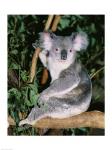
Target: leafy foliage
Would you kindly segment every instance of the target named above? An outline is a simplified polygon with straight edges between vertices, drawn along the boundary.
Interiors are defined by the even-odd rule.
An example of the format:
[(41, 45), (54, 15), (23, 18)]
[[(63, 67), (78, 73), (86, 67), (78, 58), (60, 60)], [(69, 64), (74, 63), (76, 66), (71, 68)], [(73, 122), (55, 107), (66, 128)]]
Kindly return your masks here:
[[(16, 127), (10, 127), (11, 135), (38, 135), (38, 130), (31, 127), (30, 128), (24, 127), (18, 127), (18, 123), (22, 117), (21, 113), (25, 113), (26, 116), (30, 112), (31, 108), (38, 104), (38, 99), (39, 89), (42, 90), (38, 80), (41, 78), (42, 66), (40, 62), (38, 62), (38, 65), (36, 77), (33, 83), (28, 83), (29, 77), (29, 72), (31, 64), (32, 57), (34, 50), (32, 44), (38, 37), (38, 33), (43, 31), (48, 16), (44, 15), (36, 16), (38, 15), (9, 15), (8, 18), (8, 113), (16, 122)], [(79, 54), (77, 59), (80, 59), (83, 65), (87, 68), (88, 72), (92, 78), (93, 92), (92, 103), (97, 102), (104, 102), (104, 16), (102, 15), (62, 15), (61, 19), (57, 29), (56, 34), (61, 35), (69, 35), (73, 32), (79, 31), (81, 30), (85, 31), (88, 35), (89, 39), (89, 46), (87, 51)], [(75, 129), (63, 130), (65, 135), (69, 134), (72, 135), (76, 134), (80, 135), (86, 135), (90, 134), (90, 129), (86, 128), (79, 129)], [(96, 107), (99, 109), (99, 106)]]

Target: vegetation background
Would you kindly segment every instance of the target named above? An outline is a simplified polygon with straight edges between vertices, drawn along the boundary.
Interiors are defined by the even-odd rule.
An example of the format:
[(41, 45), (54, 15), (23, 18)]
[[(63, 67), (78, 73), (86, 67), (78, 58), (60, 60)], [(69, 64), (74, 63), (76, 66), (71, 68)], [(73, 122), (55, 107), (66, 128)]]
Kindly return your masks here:
[[(39, 60), (35, 78), (33, 83), (28, 83), (31, 64), (32, 56), (34, 52), (32, 45), (38, 38), (38, 33), (43, 31), (46, 22), (48, 17), (47, 15), (9, 15), (8, 18), (8, 116), (10, 116), (16, 121), (16, 126), (9, 126), (8, 131), (8, 135), (40, 135), (40, 131), (37, 129), (28, 126), (20, 127), (19, 128), (18, 124), (22, 117), (28, 115), (32, 107), (38, 104), (37, 100), (37, 96), (42, 89), (40, 82), (39, 83), (42, 73), (42, 69), (43, 67)], [(73, 32), (83, 30), (88, 34), (89, 38), (89, 46), (87, 51), (79, 53), (78, 57), (84, 66), (87, 68), (88, 72), (92, 79), (93, 91), (92, 100), (90, 110), (94, 109), (104, 111), (104, 27), (104, 15), (62, 15), (56, 33), (58, 35), (69, 35)], [(75, 129), (62, 129), (61, 132), (62, 135), (84, 135), (103, 134), (95, 130), (88, 128), (79, 128)]]

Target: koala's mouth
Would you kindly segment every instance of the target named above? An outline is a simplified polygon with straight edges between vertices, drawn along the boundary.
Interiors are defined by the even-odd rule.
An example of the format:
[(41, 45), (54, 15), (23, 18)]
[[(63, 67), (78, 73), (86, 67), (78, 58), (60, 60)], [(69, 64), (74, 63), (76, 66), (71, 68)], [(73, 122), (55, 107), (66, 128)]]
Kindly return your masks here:
[(57, 61), (61, 62), (59, 63), (63, 63), (67, 62), (67, 60), (63, 60), (61, 59)]

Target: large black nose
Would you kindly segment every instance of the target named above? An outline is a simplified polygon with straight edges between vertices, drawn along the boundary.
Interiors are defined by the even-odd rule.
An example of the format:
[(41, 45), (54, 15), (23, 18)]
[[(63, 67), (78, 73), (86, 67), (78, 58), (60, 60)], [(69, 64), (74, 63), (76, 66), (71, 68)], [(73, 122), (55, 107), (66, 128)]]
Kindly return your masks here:
[(67, 58), (67, 51), (66, 50), (62, 50), (61, 53), (61, 58), (62, 60), (66, 60)]

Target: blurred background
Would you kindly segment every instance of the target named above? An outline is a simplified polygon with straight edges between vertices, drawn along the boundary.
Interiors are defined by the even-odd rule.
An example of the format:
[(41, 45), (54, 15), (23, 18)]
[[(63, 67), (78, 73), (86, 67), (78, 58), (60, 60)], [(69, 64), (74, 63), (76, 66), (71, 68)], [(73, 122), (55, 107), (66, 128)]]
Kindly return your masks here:
[[(29, 113), (32, 107), (37, 106), (37, 96), (39, 92), (43, 90), (43, 88), (40, 83), (40, 81), (42, 74), (43, 67), (40, 61), (38, 60), (36, 72), (36, 77), (32, 83), (28, 83), (31, 64), (32, 58), (34, 51), (34, 47), (33, 49), (32, 45), (38, 38), (38, 33), (43, 31), (45, 27), (46, 22), (48, 18), (48, 15), (8, 15), (8, 118), (9, 116), (15, 121), (16, 125), (9, 125), (8, 131), (8, 135), (43, 135), (42, 131), (36, 128), (30, 127), (29, 126), (19, 127), (18, 124), (21, 119), (26, 117)], [(78, 58), (87, 70), (91, 78), (92, 82), (93, 90), (92, 101), (89, 110), (97, 110), (104, 111), (104, 41), (105, 21), (104, 15), (61, 15), (61, 18), (58, 24), (57, 29), (55, 32), (58, 35), (71, 35), (72, 32), (76, 32), (82, 30), (88, 34), (89, 40), (89, 45), (87, 51), (78, 53)], [(45, 132), (45, 135), (104, 135), (104, 130), (99, 129), (85, 128), (79, 128), (73, 129), (65, 129), (57, 130), (49, 129), (49, 131)]]

